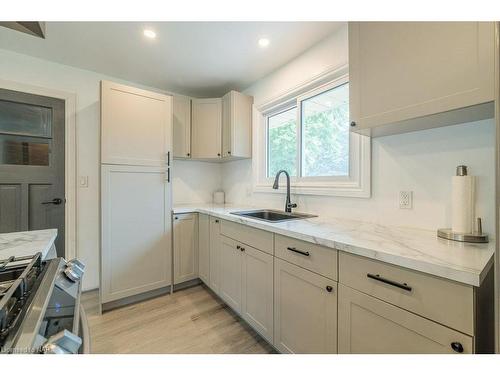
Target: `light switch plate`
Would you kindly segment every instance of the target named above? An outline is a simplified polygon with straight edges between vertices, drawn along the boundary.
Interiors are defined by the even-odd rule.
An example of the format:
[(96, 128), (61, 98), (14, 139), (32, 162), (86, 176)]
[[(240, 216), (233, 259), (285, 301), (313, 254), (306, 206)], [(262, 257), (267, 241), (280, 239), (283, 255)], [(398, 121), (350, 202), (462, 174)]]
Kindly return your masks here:
[(79, 179), (79, 185), (80, 187), (84, 187), (87, 188), (88, 186), (88, 176), (80, 176)]
[(400, 191), (399, 196), (399, 205), (400, 209), (412, 209), (413, 205), (413, 192), (411, 191)]

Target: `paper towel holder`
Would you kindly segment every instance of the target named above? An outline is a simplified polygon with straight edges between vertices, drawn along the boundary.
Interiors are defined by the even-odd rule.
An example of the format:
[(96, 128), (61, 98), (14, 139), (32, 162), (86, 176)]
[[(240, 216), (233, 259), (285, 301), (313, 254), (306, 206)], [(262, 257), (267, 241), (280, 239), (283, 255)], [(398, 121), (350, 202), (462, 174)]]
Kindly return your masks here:
[(477, 217), (477, 231), (470, 233), (460, 233), (452, 231), (451, 228), (445, 228), (437, 230), (437, 236), (444, 239), (456, 241), (460, 242), (479, 243), (488, 243), (489, 239), (487, 234), (482, 232), (482, 219)]

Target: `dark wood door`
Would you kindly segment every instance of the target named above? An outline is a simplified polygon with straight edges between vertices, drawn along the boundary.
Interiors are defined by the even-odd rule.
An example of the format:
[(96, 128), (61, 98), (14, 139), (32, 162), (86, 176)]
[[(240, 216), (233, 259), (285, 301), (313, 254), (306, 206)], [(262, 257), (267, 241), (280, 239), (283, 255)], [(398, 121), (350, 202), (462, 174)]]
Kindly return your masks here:
[(65, 147), (64, 143), (65, 109), (64, 101), (59, 99), (3, 89), (0, 89), (0, 233), (53, 228), (59, 229), (56, 241), (57, 256), (64, 256), (65, 186)]

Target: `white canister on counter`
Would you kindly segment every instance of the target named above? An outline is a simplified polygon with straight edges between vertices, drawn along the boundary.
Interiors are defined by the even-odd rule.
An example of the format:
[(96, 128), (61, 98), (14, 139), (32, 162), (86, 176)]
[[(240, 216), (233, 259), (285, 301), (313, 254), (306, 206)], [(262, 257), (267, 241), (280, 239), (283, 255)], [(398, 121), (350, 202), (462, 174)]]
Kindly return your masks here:
[(225, 202), (225, 195), (224, 191), (215, 191), (213, 194), (213, 202), (216, 204), (224, 204)]

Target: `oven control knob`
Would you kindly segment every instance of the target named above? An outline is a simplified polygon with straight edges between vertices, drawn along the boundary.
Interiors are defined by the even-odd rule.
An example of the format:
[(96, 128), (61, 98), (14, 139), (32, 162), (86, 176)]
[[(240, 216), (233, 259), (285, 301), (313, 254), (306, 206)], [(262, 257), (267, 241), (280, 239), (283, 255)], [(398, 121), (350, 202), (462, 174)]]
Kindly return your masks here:
[(64, 273), (68, 279), (74, 282), (80, 281), (82, 277), (84, 272), (85, 266), (83, 263), (76, 259), (75, 259), (68, 261), (64, 270)]
[(47, 354), (77, 354), (80, 347), (82, 343), (82, 339), (66, 329), (52, 336), (50, 336), (46, 343), (41, 348), (42, 353)]

